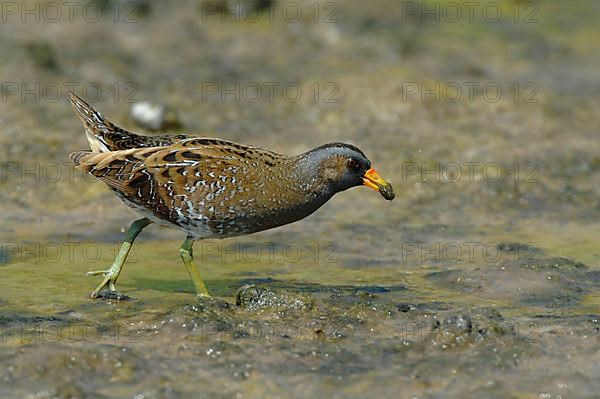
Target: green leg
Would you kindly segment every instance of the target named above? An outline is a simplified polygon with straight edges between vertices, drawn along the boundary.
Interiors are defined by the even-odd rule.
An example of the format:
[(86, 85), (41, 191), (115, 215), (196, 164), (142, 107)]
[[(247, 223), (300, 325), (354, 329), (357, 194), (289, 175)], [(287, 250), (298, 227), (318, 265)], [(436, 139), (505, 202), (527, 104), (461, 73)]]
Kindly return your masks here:
[(195, 287), (197, 296), (206, 297), (211, 297), (204, 283), (196, 266), (193, 261), (193, 247), (194, 239), (188, 235), (188, 236), (180, 248), (180, 255), (184, 264), (186, 267)]
[(91, 295), (92, 299), (97, 298), (102, 289), (107, 286), (110, 291), (116, 292), (115, 284), (120, 274), (134, 241), (138, 235), (145, 227), (153, 222), (147, 218), (142, 218), (132, 223), (126, 234), (126, 238), (121, 246), (117, 255), (110, 269), (99, 271), (91, 271), (87, 273), (88, 276), (103, 275), (104, 279)]

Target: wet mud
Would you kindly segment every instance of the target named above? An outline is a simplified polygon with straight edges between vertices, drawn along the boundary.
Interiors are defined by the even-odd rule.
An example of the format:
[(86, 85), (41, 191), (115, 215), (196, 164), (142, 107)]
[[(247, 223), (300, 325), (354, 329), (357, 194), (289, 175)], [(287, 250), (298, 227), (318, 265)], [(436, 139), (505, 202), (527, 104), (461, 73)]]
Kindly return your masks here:
[[(507, 21), (424, 22), (419, 14), (402, 15), (402, 1), (341, 1), (335, 22), (313, 21), (312, 16), (293, 23), (275, 15), (273, 22), (203, 20), (201, 1), (141, 2), (136, 24), (113, 23), (113, 13), (96, 22), (21, 23), (19, 19), (0, 24), (1, 71), (19, 86), (18, 94), (3, 91), (0, 136), (0, 398), (341, 398), (374, 397), (431, 398), (459, 397), (548, 399), (597, 397), (600, 389), (600, 143), (598, 136), (600, 97), (597, 6), (588, 1), (538, 2), (537, 23), (514, 23), (512, 10), (525, 2), (499, 1)], [(391, 203), (365, 187), (342, 192), (305, 221), (247, 237), (197, 242), (193, 252), (213, 299), (198, 299), (178, 253), (184, 234), (152, 225), (141, 233), (116, 286), (126, 296), (88, 299), (100, 279), (84, 274), (110, 266), (127, 227), (137, 216), (100, 184), (73, 171), (66, 155), (88, 147), (81, 127), (64, 98), (51, 102), (47, 95), (21, 97), (20, 84), (75, 82), (82, 82), (74, 91), (81, 96), (84, 82), (98, 82), (103, 92), (92, 104), (124, 128), (144, 132), (131, 117), (129, 97), (176, 110), (179, 132), (198, 132), (294, 154), (330, 141), (349, 141), (366, 152), (377, 171), (393, 185), (396, 198)], [(274, 100), (240, 101), (205, 93), (207, 83), (235, 88), (235, 83), (296, 82), (305, 94), (295, 103), (277, 93)], [(454, 101), (447, 85), (473, 81), (500, 85), (504, 95), (494, 102), (479, 91)], [(421, 97), (422, 87), (440, 95)]]

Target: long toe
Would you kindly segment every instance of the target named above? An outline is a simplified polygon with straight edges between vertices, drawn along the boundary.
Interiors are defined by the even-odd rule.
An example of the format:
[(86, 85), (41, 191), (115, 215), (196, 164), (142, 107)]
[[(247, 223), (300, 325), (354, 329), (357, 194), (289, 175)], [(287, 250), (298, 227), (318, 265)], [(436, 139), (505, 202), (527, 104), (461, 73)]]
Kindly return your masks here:
[(98, 271), (90, 271), (85, 274), (88, 276), (105, 275), (110, 271), (106, 270), (100, 270)]

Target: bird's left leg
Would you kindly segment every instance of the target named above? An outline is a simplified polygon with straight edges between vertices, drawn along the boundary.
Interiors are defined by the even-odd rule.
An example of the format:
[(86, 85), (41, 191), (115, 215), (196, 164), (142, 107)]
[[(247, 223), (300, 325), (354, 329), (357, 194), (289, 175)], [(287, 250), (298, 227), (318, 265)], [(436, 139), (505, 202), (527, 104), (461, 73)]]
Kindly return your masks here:
[(132, 224), (126, 234), (126, 238), (121, 247), (111, 267), (107, 270), (95, 271), (91, 271), (87, 273), (88, 276), (103, 275), (104, 279), (92, 293), (90, 298), (94, 299), (98, 297), (102, 289), (108, 285), (109, 292), (116, 293), (115, 283), (119, 276), (126, 259), (130, 251), (132, 245), (135, 239), (142, 230), (152, 222), (149, 218), (142, 218), (132, 223)]

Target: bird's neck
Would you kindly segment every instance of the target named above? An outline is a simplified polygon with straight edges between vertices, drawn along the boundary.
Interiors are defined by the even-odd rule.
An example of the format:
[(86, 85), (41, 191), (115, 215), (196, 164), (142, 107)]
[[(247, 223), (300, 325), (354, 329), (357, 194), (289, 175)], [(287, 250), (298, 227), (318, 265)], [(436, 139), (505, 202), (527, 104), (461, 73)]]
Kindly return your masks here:
[(331, 185), (323, 178), (320, 166), (324, 155), (315, 153), (308, 152), (299, 155), (291, 159), (290, 174), (290, 180), (301, 183), (296, 183), (294, 189), (298, 190), (306, 195), (310, 202), (316, 202), (320, 206), (332, 197), (335, 193)]

